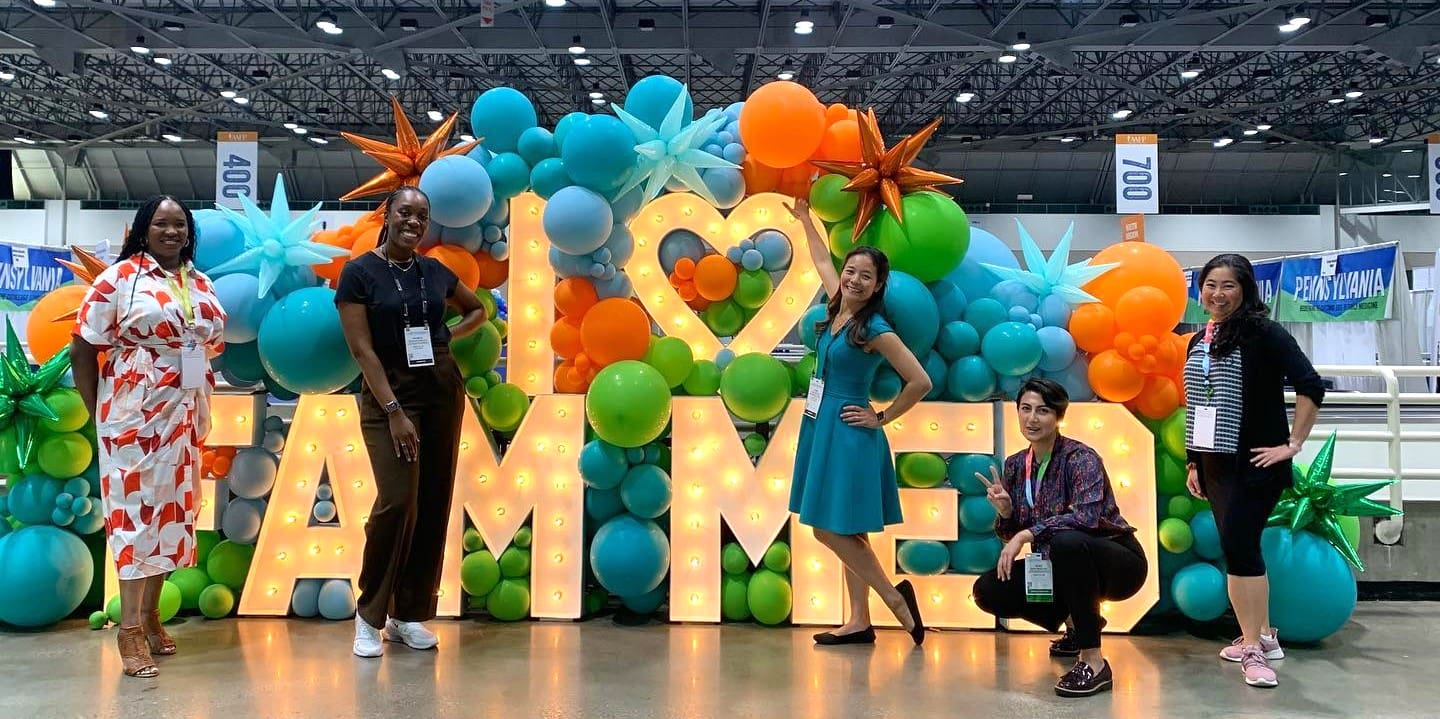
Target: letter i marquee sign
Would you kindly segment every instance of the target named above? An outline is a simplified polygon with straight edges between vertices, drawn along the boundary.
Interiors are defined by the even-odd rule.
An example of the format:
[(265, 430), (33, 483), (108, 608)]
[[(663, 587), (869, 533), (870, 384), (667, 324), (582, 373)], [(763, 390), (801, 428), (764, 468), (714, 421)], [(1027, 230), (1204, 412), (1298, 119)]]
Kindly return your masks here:
[[(553, 394), (554, 354), (549, 345), (555, 278), (540, 220), (544, 201), (529, 192), (512, 200), (509, 379), (535, 397), (531, 408), (502, 456), (472, 407), (464, 416), (439, 606), (444, 617), (462, 614), (460, 572), (462, 536), (468, 518), (497, 559), (528, 518), (533, 528), (532, 618), (575, 619), (582, 615), (585, 571), (584, 484), (577, 464), (587, 428), (582, 394)], [(763, 456), (752, 462), (720, 397), (678, 397), (673, 399), (670, 620), (692, 622), (720, 622), (722, 522), (756, 563), (788, 526), (793, 554), (794, 624), (835, 625), (843, 620), (845, 596), (840, 564), (787, 511), (791, 472), (804, 403), (795, 399), (781, 416)], [(284, 616), (297, 579), (358, 577), (366, 517), (375, 498), (373, 474), (363, 442), (355, 396), (331, 395), (300, 398), (238, 612), (243, 615)], [(637, 293), (661, 328), (697, 347), (697, 356), (713, 355), (719, 344), (673, 296), (658, 263), (658, 243), (669, 231), (685, 227), (722, 249), (761, 229), (797, 230), (779, 195), (752, 196), (726, 218), (688, 195), (671, 194), (650, 203), (631, 224), (637, 250), (630, 270)], [(1107, 463), (1122, 512), (1137, 526), (1152, 567), (1146, 584), (1135, 597), (1105, 608), (1110, 630), (1127, 631), (1158, 601), (1155, 473), (1148, 430), (1121, 405), (1075, 404), (1067, 415), (1067, 434), (1094, 446)], [(1008, 404), (924, 402), (885, 429), (894, 452), (1009, 454), (1023, 448)], [(894, 575), (897, 539), (957, 539), (959, 494), (952, 488), (900, 490), (906, 522), (870, 537), (883, 565)], [(819, 279), (805, 252), (796, 252), (791, 270), (741, 341), (744, 351), (771, 351), (800, 317), (819, 288)], [(972, 602), (973, 575), (912, 576), (929, 624), (939, 628), (990, 628), (994, 621)], [(338, 521), (315, 527), (306, 522), (322, 472), (329, 471)], [(878, 604), (871, 608), (882, 625), (890, 615)]]

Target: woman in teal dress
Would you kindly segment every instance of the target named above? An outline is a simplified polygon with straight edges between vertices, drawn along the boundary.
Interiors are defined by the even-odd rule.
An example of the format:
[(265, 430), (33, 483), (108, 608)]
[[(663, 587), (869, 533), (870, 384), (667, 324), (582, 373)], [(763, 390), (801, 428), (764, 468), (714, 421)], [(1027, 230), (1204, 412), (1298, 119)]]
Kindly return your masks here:
[[(892, 587), (866, 536), (903, 521), (892, 455), (882, 427), (905, 413), (931, 390), (931, 381), (916, 357), (904, 345), (881, 313), (889, 268), (888, 258), (879, 250), (863, 246), (851, 250), (837, 274), (825, 239), (818, 229), (803, 198), (789, 209), (806, 230), (808, 248), (829, 299), (825, 319), (817, 324), (817, 361), (797, 447), (789, 508), (843, 564), (851, 614), (840, 628), (814, 636), (817, 644), (872, 644), (876, 638), (869, 616), (868, 591), (874, 589), (918, 645), (924, 641), (924, 629), (913, 587), (907, 579)], [(889, 362), (905, 381), (897, 400), (879, 412), (869, 404), (869, 390), (882, 360)]]

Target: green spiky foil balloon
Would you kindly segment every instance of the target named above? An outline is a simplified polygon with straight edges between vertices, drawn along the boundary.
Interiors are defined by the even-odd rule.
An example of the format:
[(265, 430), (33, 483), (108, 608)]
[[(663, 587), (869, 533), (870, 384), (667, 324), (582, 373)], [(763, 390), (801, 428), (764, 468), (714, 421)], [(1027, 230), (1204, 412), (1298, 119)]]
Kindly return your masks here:
[(1286, 491), (1269, 518), (1268, 524), (1288, 527), (1293, 531), (1309, 529), (1325, 539), (1353, 566), (1360, 571), (1365, 571), (1365, 566), (1356, 549), (1345, 535), (1339, 521), (1342, 516), (1374, 516), (1387, 517), (1401, 514), (1400, 510), (1369, 499), (1369, 495), (1394, 483), (1394, 480), (1338, 485), (1331, 484), (1334, 448), (1336, 437), (1332, 432), (1304, 476), (1297, 474), (1293, 488)]
[(11, 322), (6, 319), (6, 350), (0, 361), (0, 429), (15, 427), (18, 459), (21, 467), (29, 465), (33, 449), (37, 423), (43, 419), (54, 421), (60, 418), (44, 396), (55, 389), (71, 365), (68, 347), (64, 348), (37, 369), (32, 368)]

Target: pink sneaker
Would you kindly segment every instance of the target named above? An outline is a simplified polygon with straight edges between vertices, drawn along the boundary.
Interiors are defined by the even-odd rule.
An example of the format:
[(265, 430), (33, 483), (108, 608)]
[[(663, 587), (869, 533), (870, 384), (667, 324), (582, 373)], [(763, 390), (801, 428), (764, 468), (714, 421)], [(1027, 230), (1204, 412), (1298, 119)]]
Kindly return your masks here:
[(1260, 646), (1251, 645), (1243, 648), (1243, 657), (1241, 662), (1246, 683), (1253, 687), (1272, 688), (1278, 686), (1277, 674), (1270, 667)]
[[(1285, 659), (1285, 654), (1278, 641), (1278, 629), (1274, 636), (1260, 635), (1260, 646), (1267, 661)], [(1232, 644), (1222, 650), (1219, 655), (1222, 659), (1238, 663), (1242, 661), (1244, 656), (1243, 636), (1235, 639)]]

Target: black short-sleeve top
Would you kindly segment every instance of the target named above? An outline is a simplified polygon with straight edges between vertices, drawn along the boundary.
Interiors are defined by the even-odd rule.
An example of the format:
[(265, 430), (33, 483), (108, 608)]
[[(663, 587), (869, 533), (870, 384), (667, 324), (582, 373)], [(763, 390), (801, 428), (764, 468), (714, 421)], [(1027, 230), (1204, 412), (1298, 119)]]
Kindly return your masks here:
[[(406, 312), (411, 326), (428, 325), (433, 346), (438, 351), (447, 351), (452, 336), (445, 321), (446, 303), (458, 287), (458, 279), (452, 271), (437, 260), (417, 254), (413, 265), (406, 269), (399, 265), (393, 265), (372, 252), (367, 252), (345, 264), (336, 289), (335, 303), (351, 303), (364, 305), (374, 348), (381, 362), (388, 367), (407, 367), (404, 334)], [(422, 317), (422, 278), (425, 293), (428, 297), (428, 314)]]

